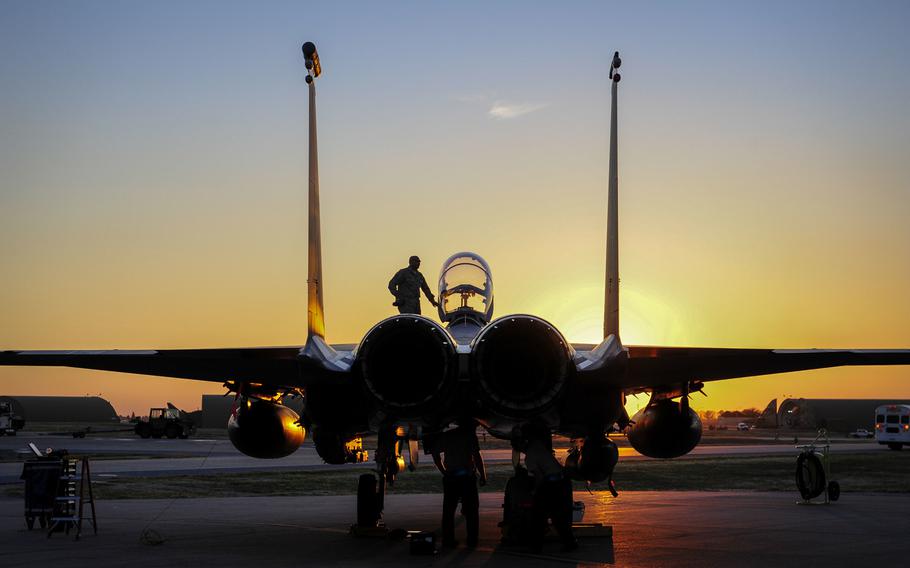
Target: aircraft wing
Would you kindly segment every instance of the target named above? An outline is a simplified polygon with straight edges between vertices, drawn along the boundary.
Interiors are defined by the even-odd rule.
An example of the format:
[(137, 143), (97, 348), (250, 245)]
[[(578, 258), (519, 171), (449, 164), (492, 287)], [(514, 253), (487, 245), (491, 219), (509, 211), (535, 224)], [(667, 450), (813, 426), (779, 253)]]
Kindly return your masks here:
[(329, 367), (319, 360), (301, 352), (301, 347), (265, 347), (259, 348), (193, 349), (167, 350), (88, 350), (66, 351), (0, 351), (0, 365), (21, 366), (60, 366), (219, 382), (234, 380), (250, 381), (274, 386), (301, 387), (323, 380), (336, 380), (347, 373), (336, 367)]
[(791, 349), (744, 349), (629, 346), (626, 373), (620, 380), (622, 389), (638, 390), (677, 384), (689, 381), (709, 381), (850, 365), (910, 365), (910, 349), (862, 349), (856, 350), (822, 349), (795, 350)]

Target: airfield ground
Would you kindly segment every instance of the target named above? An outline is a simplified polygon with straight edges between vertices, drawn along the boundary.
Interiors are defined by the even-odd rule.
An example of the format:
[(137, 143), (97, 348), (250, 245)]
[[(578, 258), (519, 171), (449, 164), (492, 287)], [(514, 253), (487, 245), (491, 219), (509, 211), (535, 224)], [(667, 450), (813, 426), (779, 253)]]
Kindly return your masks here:
[[(76, 440), (62, 436), (23, 432), (15, 438), (0, 438), (0, 545), (4, 566), (34, 566), (45, 562), (60, 566), (198, 566), (261, 563), (271, 566), (541, 566), (554, 564), (640, 566), (856, 566), (905, 557), (910, 517), (910, 451), (892, 452), (870, 441), (837, 440), (832, 456), (833, 475), (845, 490), (841, 500), (831, 505), (798, 505), (793, 476), (796, 453), (791, 435), (777, 440), (760, 433), (712, 435), (686, 459), (663, 461), (646, 459), (624, 446), (616, 477), (621, 494), (616, 500), (603, 491), (587, 492), (579, 485), (575, 498), (586, 503), (585, 521), (613, 525), (613, 538), (583, 538), (580, 550), (563, 556), (555, 542), (545, 548), (543, 556), (528, 555), (524, 549), (499, 546), (502, 488), (509, 474), (509, 449), (494, 446), (484, 451), (491, 468), (491, 481), (481, 499), (481, 543), (476, 551), (444, 551), (434, 558), (409, 556), (407, 543), (378, 539), (355, 539), (346, 533), (354, 517), (354, 481), (365, 467), (353, 465), (326, 469), (309, 444), (285, 460), (255, 460), (239, 455), (221, 435), (185, 440), (141, 440), (135, 437), (102, 435)], [(28, 441), (93, 457), (100, 531), (77, 542), (60, 534), (48, 540), (40, 531), (26, 532), (21, 497), (21, 451)], [(416, 473), (404, 473), (388, 497), (385, 517), (391, 529), (438, 530), (441, 499), (438, 475), (425, 457)]]
[[(26, 532), (17, 500), (0, 499), (0, 543), (4, 566), (195, 566), (370, 566), (513, 566), (517, 567), (610, 565), (634, 567), (863, 566), (901, 564), (905, 554), (910, 496), (853, 494), (832, 505), (799, 506), (790, 492), (624, 492), (616, 500), (603, 493), (592, 495), (577, 491), (576, 498), (587, 503), (586, 521), (603, 522), (613, 527), (613, 538), (582, 538), (578, 551), (560, 554), (558, 542), (547, 542), (542, 555), (532, 555), (520, 547), (506, 547), (499, 544), (500, 496), (490, 493), (481, 496), (481, 540), (476, 551), (460, 548), (430, 557), (409, 555), (407, 543), (383, 538), (353, 538), (346, 533), (355, 509), (352, 496), (262, 497), (99, 501), (99, 535), (86, 535), (78, 542), (61, 534), (48, 539), (41, 531)], [(438, 530), (441, 495), (396, 495), (385, 507), (388, 526), (410, 530)]]

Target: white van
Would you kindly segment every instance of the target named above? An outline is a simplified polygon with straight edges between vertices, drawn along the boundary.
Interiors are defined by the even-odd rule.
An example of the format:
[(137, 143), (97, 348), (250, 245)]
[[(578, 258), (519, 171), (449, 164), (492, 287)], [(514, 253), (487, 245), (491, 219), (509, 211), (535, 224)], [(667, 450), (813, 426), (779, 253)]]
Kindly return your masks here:
[(899, 450), (905, 445), (910, 445), (910, 405), (891, 404), (879, 406), (875, 412), (875, 439), (879, 444), (886, 445), (893, 450)]

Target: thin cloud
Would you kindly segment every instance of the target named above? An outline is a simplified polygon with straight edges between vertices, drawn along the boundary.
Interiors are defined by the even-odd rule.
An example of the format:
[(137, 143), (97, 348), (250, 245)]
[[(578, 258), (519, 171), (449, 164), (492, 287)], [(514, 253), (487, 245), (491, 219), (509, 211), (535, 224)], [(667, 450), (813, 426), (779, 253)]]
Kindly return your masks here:
[(512, 103), (498, 99), (495, 92), (472, 92), (455, 94), (450, 96), (451, 99), (460, 103), (474, 105), (491, 105), (487, 111), (488, 116), (496, 120), (500, 120), (513, 119), (536, 111), (549, 106), (545, 103)]
[(488, 112), (488, 115), (495, 119), (510, 119), (519, 117), (541, 109), (548, 105), (540, 103), (520, 103), (516, 104), (501, 102), (495, 102)]

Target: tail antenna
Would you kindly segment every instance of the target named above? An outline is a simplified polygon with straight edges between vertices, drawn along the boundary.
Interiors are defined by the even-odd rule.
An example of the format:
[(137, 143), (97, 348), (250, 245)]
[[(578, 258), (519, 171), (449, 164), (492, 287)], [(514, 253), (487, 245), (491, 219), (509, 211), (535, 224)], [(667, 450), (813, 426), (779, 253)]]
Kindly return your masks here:
[(619, 259), (618, 242), (618, 153), (617, 126), (617, 94), (618, 84), (621, 78), (617, 70), (622, 63), (617, 50), (613, 56), (609, 76), (612, 82), (611, 95), (611, 117), (609, 171), (608, 202), (608, 218), (607, 237), (604, 330), (604, 339), (612, 335), (619, 339), (619, 274), (618, 263)]

